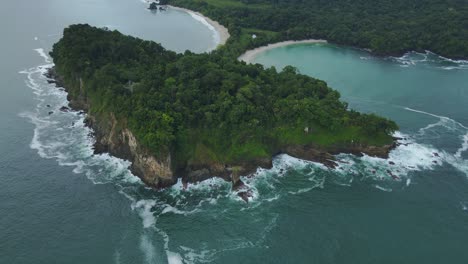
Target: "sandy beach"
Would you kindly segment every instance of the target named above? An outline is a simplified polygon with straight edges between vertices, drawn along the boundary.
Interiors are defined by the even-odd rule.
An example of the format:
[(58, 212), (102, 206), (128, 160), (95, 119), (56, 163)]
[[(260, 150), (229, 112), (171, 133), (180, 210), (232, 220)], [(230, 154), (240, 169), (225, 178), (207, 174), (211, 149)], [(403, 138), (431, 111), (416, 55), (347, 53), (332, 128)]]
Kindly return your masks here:
[(223, 45), (226, 43), (230, 36), (228, 29), (216, 21), (213, 20), (205, 16), (198, 12), (193, 11), (188, 9), (169, 5), (171, 9), (183, 11), (188, 13), (194, 18), (202, 23), (206, 24), (210, 29), (214, 31), (216, 35), (215, 38), (217, 45)]
[(250, 63), (254, 60), (257, 55), (265, 51), (276, 48), (291, 45), (301, 44), (318, 43), (327, 43), (327, 41), (325, 40), (309, 39), (310, 40), (292, 41), (294, 40), (289, 41), (285, 41), (276, 43), (268, 44), (270, 45), (260, 47), (250, 50), (247, 51), (238, 58), (239, 61), (245, 61), (246, 63)]

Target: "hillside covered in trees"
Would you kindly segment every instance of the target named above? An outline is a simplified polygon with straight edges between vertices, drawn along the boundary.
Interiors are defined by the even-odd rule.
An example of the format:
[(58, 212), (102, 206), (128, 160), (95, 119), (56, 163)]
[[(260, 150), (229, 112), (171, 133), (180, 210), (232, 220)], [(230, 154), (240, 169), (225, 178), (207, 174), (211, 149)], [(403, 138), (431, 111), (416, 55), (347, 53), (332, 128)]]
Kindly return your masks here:
[(328, 87), (325, 82), (297, 73), (293, 67), (287, 67), (279, 73), (274, 68), (264, 69), (259, 65), (247, 65), (230, 57), (222, 56), (220, 51), (209, 54), (178, 54), (166, 50), (157, 43), (123, 35), (116, 31), (108, 31), (85, 25), (74, 25), (65, 29), (63, 38), (55, 44), (51, 53), (59, 75), (63, 78), (69, 94), (73, 98), (84, 96), (89, 108), (90, 115), (107, 117), (111, 113), (134, 133), (138, 141), (156, 157), (162, 157), (170, 153), (173, 167), (182, 168), (188, 164), (213, 162), (234, 165), (242, 161), (259, 158), (269, 158), (288, 146), (312, 145), (325, 150), (339, 146), (380, 146), (394, 142), (390, 134), (398, 128), (394, 122), (371, 114), (363, 114), (347, 109), (347, 104), (340, 101), (340, 94)]
[[(229, 43), (230, 51), (237, 55), (248, 49), (268, 43), (285, 40), (314, 39), (325, 39), (333, 43), (371, 49), (377, 55), (400, 55), (408, 51), (421, 51), (428, 50), (449, 58), (468, 58), (468, 4), (466, 0), (306, 0), (169, 0), (170, 4), (176, 5), (198, 11), (218, 21), (229, 28), (232, 37)], [(251, 34), (255, 34), (259, 37), (254, 40), (250, 39)]]

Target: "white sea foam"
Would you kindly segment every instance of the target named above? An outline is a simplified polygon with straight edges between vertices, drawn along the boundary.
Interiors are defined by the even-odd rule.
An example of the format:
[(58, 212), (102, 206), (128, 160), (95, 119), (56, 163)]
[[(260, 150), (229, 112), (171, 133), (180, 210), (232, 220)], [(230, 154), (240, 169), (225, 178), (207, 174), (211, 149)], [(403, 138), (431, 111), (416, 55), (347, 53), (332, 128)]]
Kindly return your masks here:
[(411, 182), (411, 178), (407, 178), (406, 183), (407, 188), (409, 185), (410, 187)]
[[(423, 128), (419, 130), (419, 133), (423, 135), (430, 129), (441, 126), (450, 131), (458, 132), (459, 133), (464, 133), (460, 137), (462, 141), (460, 148), (453, 154), (447, 152), (442, 150), (438, 150), (432, 149), (438, 158), (440, 157), (441, 162), (445, 162), (451, 165), (468, 176), (468, 161), (462, 157), (462, 153), (468, 150), (468, 127), (459, 122), (448, 117), (435, 114), (420, 110), (418, 110), (407, 107), (403, 109), (410, 111), (430, 116), (439, 119), (439, 121), (435, 123), (430, 124)], [(438, 166), (439, 164), (438, 160), (437, 162)]]
[(39, 48), (34, 50), (37, 51), (41, 57), (43, 57), (46, 63), (51, 63), (51, 61), (49, 57), (44, 50), (45, 49)]
[(466, 134), (462, 136), (462, 141), (463, 141), (462, 145), (457, 151), (455, 154), (455, 157), (461, 159), (462, 157), (462, 153), (463, 153), (468, 150), (468, 131)]
[(403, 67), (408, 67), (418, 65), (422, 65), (439, 68), (445, 70), (464, 70), (468, 69), (468, 61), (464, 60), (454, 60), (443, 57), (429, 51), (425, 51), (425, 53), (409, 52), (400, 57), (389, 57), (388, 59), (398, 63)]
[(143, 234), (140, 239), (140, 248), (143, 253), (145, 257), (145, 262), (149, 264), (157, 263), (158, 261), (157, 257), (156, 256), (156, 249), (152, 242), (151, 238), (146, 234)]
[(461, 207), (463, 211), (468, 211), (468, 207), (466, 203), (462, 202), (460, 202)]
[(392, 189), (390, 188), (386, 188), (379, 185), (374, 185), (376, 189), (378, 189), (385, 192), (392, 192)]
[(177, 253), (169, 251), (167, 251), (168, 264), (182, 264), (184, 263), (182, 257)]
[[(468, 127), (465, 126), (459, 122), (452, 119), (448, 117), (442, 116), (420, 110), (413, 109), (408, 107), (406, 107), (403, 109), (410, 111), (427, 115), (438, 118), (442, 120), (449, 121), (454, 123), (465, 129), (468, 129)], [(424, 128), (422, 129), (427, 129), (428, 127)]]
[(313, 188), (311, 187), (309, 188), (302, 188), (296, 191), (289, 191), (290, 194), (295, 194), (293, 195), (298, 194), (299, 194), (311, 191)]
[(171, 213), (185, 215), (192, 214), (197, 212), (200, 211), (196, 208), (190, 211), (179, 210), (179, 209), (168, 204), (167, 203), (161, 213), (162, 216), (162, 214)]
[(156, 201), (154, 200), (140, 200), (133, 204), (132, 205), (132, 209), (138, 210), (138, 214), (139, 214), (143, 221), (143, 227), (146, 228), (154, 227), (154, 226), (156, 222), (156, 218), (151, 210), (156, 205)]
[(221, 39), (219, 32), (216, 29), (213, 25), (212, 25), (203, 17), (194, 12), (188, 11), (187, 11), (190, 15), (192, 18), (201, 23), (205, 26), (212, 32), (212, 36), (214, 43), (220, 43)]

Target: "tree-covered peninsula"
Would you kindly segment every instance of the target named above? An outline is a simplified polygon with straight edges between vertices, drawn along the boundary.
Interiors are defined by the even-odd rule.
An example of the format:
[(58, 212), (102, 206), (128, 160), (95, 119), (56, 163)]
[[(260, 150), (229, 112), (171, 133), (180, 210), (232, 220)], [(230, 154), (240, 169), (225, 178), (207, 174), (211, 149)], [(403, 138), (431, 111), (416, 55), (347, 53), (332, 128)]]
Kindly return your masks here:
[(343, 152), (386, 156), (394, 140), (390, 134), (398, 128), (394, 122), (372, 114), (363, 114), (348, 109), (347, 104), (340, 101), (340, 94), (322, 81), (300, 74), (292, 67), (287, 67), (279, 72), (273, 68), (264, 69), (261, 65), (249, 65), (238, 61), (233, 57), (223, 56), (221, 51), (215, 51), (209, 54), (178, 54), (167, 50), (157, 43), (123, 35), (119, 32), (100, 29), (85, 25), (75, 25), (65, 28), (63, 38), (55, 44), (51, 53), (55, 63), (55, 76), (67, 89), (72, 106), (88, 110), (88, 122), (96, 131), (98, 149), (132, 161), (132, 170), (149, 185), (160, 187), (173, 184), (178, 176), (187, 181), (197, 181), (213, 176), (220, 176), (238, 183), (238, 176), (254, 172), (258, 166), (270, 167), (272, 156), (279, 153), (286, 153), (301, 158), (319, 161), (332, 166), (333, 154)]
[[(239, 55), (246, 50), (268, 43), (289, 40), (316, 39), (324, 39), (336, 44), (341, 44), (363, 48), (371, 49), (374, 54), (399, 56), (408, 51), (423, 51), (428, 50), (449, 58), (468, 58), (468, 3), (464, 0), (307, 0), (169, 0), (170, 4), (198, 11), (227, 26), (231, 35), (229, 51)], [(256, 39), (251, 38), (252, 34), (257, 35)]]

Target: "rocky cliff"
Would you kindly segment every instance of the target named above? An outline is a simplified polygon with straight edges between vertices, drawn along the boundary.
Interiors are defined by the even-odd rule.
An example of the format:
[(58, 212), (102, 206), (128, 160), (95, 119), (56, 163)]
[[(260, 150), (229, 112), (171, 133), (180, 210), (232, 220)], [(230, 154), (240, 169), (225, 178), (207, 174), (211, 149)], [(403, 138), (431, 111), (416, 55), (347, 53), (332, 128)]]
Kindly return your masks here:
[[(184, 183), (202, 181), (212, 177), (220, 177), (233, 183), (233, 189), (238, 190), (241, 197), (246, 200), (249, 194), (239, 176), (253, 174), (259, 167), (271, 169), (273, 157), (269, 158), (251, 160), (235, 164), (224, 164), (217, 162), (205, 163), (188, 163), (178, 167), (173, 164), (170, 154), (160, 157), (156, 157), (146, 148), (140, 144), (135, 136), (128, 127), (125, 120), (118, 120), (114, 114), (97, 115), (88, 113), (85, 123), (94, 130), (96, 142), (95, 147), (95, 153), (109, 153), (114, 156), (128, 160), (132, 163), (130, 168), (132, 172), (148, 185), (157, 188), (167, 187), (176, 183), (178, 178), (182, 178)], [(286, 153), (294, 157), (322, 163), (329, 167), (336, 167), (334, 154), (347, 153), (358, 155), (366, 154), (386, 158), (391, 150), (395, 147), (396, 143), (378, 147), (350, 143), (346, 145), (332, 146), (325, 148), (314, 145), (292, 145), (276, 150), (276, 154)], [(54, 80), (57, 86), (64, 87), (69, 93), (68, 97), (70, 106), (74, 109), (88, 111), (90, 107), (84, 91), (85, 84), (81, 78), (77, 78), (73, 83), (67, 83), (58, 75), (54, 69), (50, 69), (46, 76)], [(73, 87), (73, 92), (68, 91), (67, 87)]]

